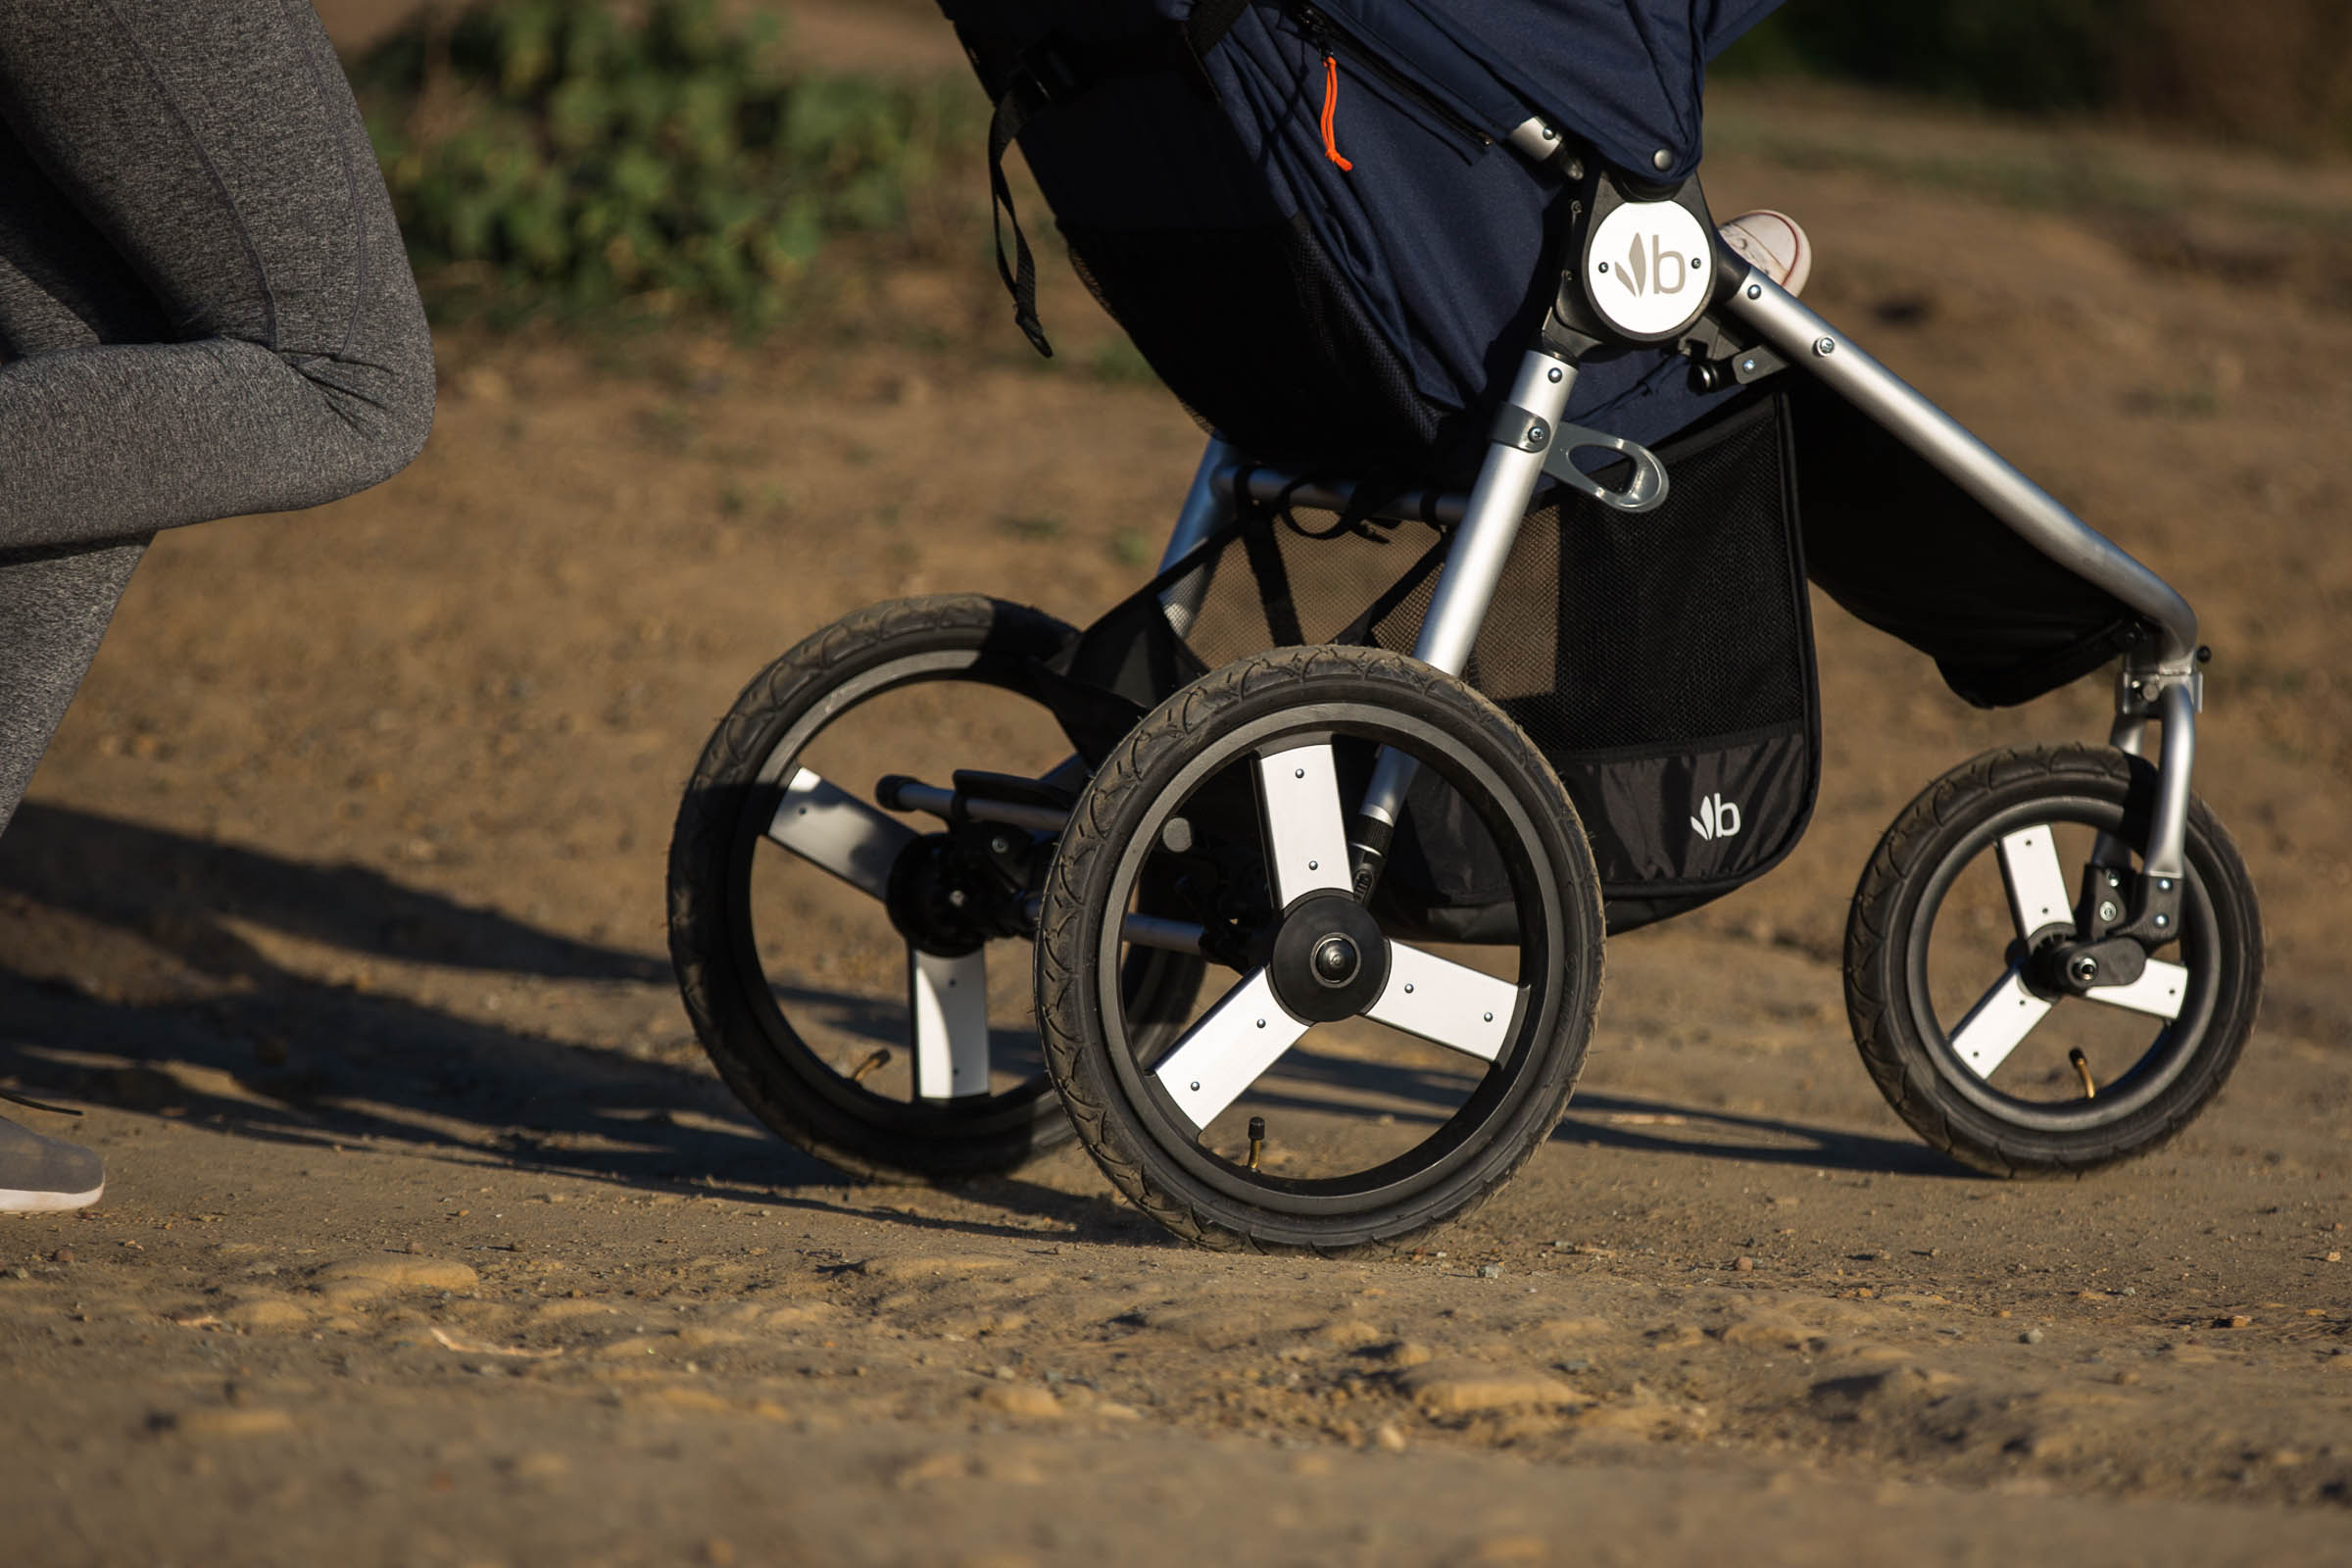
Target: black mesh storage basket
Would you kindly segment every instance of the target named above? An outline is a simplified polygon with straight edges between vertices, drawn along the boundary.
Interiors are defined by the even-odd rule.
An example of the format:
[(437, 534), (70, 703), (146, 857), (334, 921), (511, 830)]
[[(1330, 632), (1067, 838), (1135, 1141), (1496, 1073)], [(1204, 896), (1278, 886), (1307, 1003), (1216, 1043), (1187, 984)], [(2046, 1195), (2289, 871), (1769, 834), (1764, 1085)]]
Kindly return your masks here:
[[(1777, 864), (1802, 836), (1817, 791), (1819, 743), (1812, 646), (1786, 400), (1768, 395), (1736, 407), (1658, 450), (1671, 475), (1671, 495), (1655, 512), (1629, 515), (1577, 496), (1545, 502), (1525, 521), (1464, 675), (1514, 719), (1551, 761), (1583, 816), (1600, 873), (1612, 931), (1651, 922), (1722, 895)], [(1411, 652), (1436, 585), (1450, 528), (1422, 521), (1353, 521), (1300, 508), (1255, 510), (1089, 627), (1049, 675), (1064, 724), (1082, 751), (1099, 760), (1146, 710), (1207, 670), (1270, 646), (1337, 640)], [(1427, 781), (1409, 796), (1381, 889), (1386, 911), (1435, 937), (1502, 941), (1514, 930), (1503, 865), (1494, 846)], [(1170, 627), (1161, 596), (1200, 585), (1206, 589), (1183, 637)]]

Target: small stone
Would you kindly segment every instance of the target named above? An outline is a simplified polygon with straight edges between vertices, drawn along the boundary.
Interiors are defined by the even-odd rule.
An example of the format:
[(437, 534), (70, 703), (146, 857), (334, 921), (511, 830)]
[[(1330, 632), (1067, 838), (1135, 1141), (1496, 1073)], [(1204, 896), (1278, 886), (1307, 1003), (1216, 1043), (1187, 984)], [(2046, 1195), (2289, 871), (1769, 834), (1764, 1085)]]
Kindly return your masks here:
[(2340, 1262), (2342, 1255), (2340, 1250), (2329, 1250), (2325, 1255), (2325, 1261), (2331, 1263)]
[(1052, 1391), (1039, 1386), (1002, 1383), (992, 1383), (977, 1391), (975, 1397), (984, 1406), (1006, 1414), (1034, 1418), (1054, 1418), (1063, 1415), (1062, 1403)]
[(1734, 1270), (1740, 1272), (1753, 1272), (1757, 1266), (1756, 1261), (1752, 1256), (1742, 1255), (1736, 1258), (1733, 1264)]
[(514, 1481), (538, 1486), (548, 1486), (563, 1481), (570, 1472), (570, 1462), (564, 1454), (551, 1450), (530, 1450), (515, 1456), (503, 1467)]
[(228, 1309), (223, 1315), (226, 1320), (250, 1331), (289, 1330), (307, 1327), (311, 1319), (311, 1311), (300, 1302), (288, 1298), (264, 1297), (248, 1299)]
[(255, 1406), (220, 1406), (202, 1408), (181, 1413), (170, 1424), (179, 1433), (199, 1437), (237, 1438), (284, 1434), (296, 1430), (293, 1418), (283, 1409)]
[(471, 1267), (458, 1262), (414, 1255), (385, 1254), (352, 1259), (326, 1266), (319, 1275), (324, 1290), (331, 1297), (362, 1297), (403, 1290), (471, 1292), (478, 1288), (478, 1277)]
[(1759, 1313), (1742, 1318), (1726, 1326), (1720, 1333), (1724, 1344), (1752, 1349), (1765, 1350), (1798, 1349), (1814, 1337), (1809, 1327), (1788, 1317), (1772, 1313)]
[(1493, 1263), (1480, 1265), (1478, 1272), (1481, 1278), (1490, 1280), (1502, 1278), (1503, 1270), (1500, 1265)]
[(1386, 1357), (1390, 1364), (1400, 1369), (1407, 1369), (1417, 1367), (1432, 1360), (1434, 1352), (1426, 1346), (1413, 1341), (1399, 1341), (1390, 1347)]
[(2215, 1328), (2241, 1329), (2250, 1327), (2254, 1320), (2250, 1315), (2239, 1313), (2215, 1318), (2214, 1323)]
[(1004, 1268), (1006, 1260), (990, 1254), (976, 1253), (907, 1255), (868, 1258), (856, 1266), (858, 1272), (869, 1278), (888, 1281), (922, 1280), (977, 1273)]
[(961, 1479), (971, 1473), (971, 1466), (962, 1454), (952, 1450), (942, 1450), (911, 1461), (897, 1473), (894, 1484), (902, 1488), (914, 1488), (934, 1483)]
[(21, 1281), (29, 1279), (29, 1270), (21, 1265), (9, 1270), (11, 1277)]
[(1358, 1319), (1335, 1319), (1310, 1331), (1306, 1338), (1316, 1345), (1343, 1349), (1357, 1349), (1382, 1342), (1386, 1337), (1376, 1326)]
[(628, 1397), (628, 1407), (634, 1412), (647, 1414), (728, 1415), (735, 1413), (736, 1407), (731, 1400), (711, 1390), (681, 1386), (654, 1388)]
[(1393, 1422), (1385, 1422), (1376, 1428), (1373, 1437), (1374, 1444), (1381, 1449), (1391, 1452), (1403, 1452), (1407, 1446), (1407, 1442), (1401, 1430)]
[(1467, 1359), (1453, 1359), (1418, 1366), (1400, 1380), (1400, 1387), (1424, 1409), (1435, 1414), (1466, 1414), (1585, 1402), (1583, 1395), (1548, 1374), (1498, 1366)]
[(75, 1255), (70, 1247), (61, 1247), (51, 1253), (51, 1260), (56, 1263), (65, 1264), (73, 1263), (75, 1259)]
[(2043, 1331), (2038, 1328), (2031, 1328), (2020, 1334), (2019, 1339), (2020, 1343), (2030, 1345), (2037, 1345), (2043, 1342)]

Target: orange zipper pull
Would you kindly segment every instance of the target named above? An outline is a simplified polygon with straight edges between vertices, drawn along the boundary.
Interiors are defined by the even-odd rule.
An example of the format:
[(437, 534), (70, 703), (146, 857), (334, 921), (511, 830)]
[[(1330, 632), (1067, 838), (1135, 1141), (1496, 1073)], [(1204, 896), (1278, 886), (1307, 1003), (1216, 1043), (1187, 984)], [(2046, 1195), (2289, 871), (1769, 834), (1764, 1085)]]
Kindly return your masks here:
[(1324, 150), (1329, 161), (1345, 172), (1352, 172), (1353, 164), (1342, 155), (1337, 148), (1334, 129), (1338, 76), (1336, 57), (1328, 51), (1323, 58), (1326, 69), (1326, 84), (1320, 120), (1320, 127)]

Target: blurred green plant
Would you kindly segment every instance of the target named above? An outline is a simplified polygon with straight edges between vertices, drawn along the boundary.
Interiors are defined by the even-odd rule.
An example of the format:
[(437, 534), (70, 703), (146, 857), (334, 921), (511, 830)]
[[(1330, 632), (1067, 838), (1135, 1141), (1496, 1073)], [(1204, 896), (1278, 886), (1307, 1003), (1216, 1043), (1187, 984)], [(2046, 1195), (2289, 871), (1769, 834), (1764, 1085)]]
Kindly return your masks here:
[(791, 72), (773, 16), (728, 21), (710, 0), (653, 0), (628, 16), (591, 0), (485, 0), (460, 11), (430, 10), (352, 64), (351, 72), (420, 279), (442, 305), (470, 298), (498, 317), (630, 306), (658, 316), (698, 309), (721, 312), (752, 327), (773, 321), (792, 309), (828, 239), (845, 234), (891, 234), (906, 246), (922, 245), (921, 199), (941, 171), (983, 137), (976, 93), (962, 80), (905, 85)]
[(1714, 69), (1730, 76), (1810, 75), (1859, 81), (2019, 111), (2120, 112), (2170, 132), (2208, 132), (2305, 153), (2352, 146), (2352, 4), (2329, 0), (1791, 0), (1727, 52)]
[(2093, 107), (2110, 101), (2115, 86), (2116, 27), (2140, 9), (2139, 0), (1915, 0), (1891, 6), (1881, 0), (1793, 0), (1763, 23), (1721, 62), (1731, 74), (1783, 74), (1795, 71), (1950, 96), (1996, 106), (2037, 111)]

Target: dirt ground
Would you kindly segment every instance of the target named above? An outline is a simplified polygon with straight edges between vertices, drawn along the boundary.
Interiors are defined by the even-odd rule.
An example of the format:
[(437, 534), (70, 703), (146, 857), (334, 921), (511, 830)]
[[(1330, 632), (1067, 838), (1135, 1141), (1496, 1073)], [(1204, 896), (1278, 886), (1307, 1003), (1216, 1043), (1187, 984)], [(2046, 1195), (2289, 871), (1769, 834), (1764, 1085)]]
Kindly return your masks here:
[[(1732, 94), (1716, 107), (1715, 207), (1786, 206), (1819, 243), (1813, 299), (2192, 598), (2216, 648), (2199, 788), (2236, 834), (2263, 895), (2272, 977), (2262, 1024), (2223, 1101), (2156, 1156), (2082, 1182), (2010, 1185), (1968, 1176), (1916, 1143), (1871, 1089), (1845, 1036), (1838, 959), (1845, 898), (1879, 832), (1918, 788), (1989, 745), (2097, 737), (2107, 695), (2096, 679), (2016, 713), (1964, 710), (1919, 659), (1818, 603), (1827, 763), (1817, 824), (1781, 871), (1704, 912), (1612, 943), (1600, 1031), (1567, 1122), (1499, 1199), (1409, 1258), (1357, 1264), (1229, 1257), (1181, 1249), (1123, 1205), (1074, 1147), (1007, 1178), (938, 1190), (852, 1185), (763, 1134), (704, 1063), (662, 956), (662, 855), (679, 789), (710, 725), (757, 667), (828, 618), (877, 598), (956, 588), (999, 592), (1082, 620), (1136, 582), (1198, 455), (1199, 432), (1160, 391), (1121, 377), (1074, 282), (1049, 288), (1063, 359), (1029, 364), (982, 267), (871, 277), (848, 309), (872, 324), (742, 347), (686, 334), (612, 343), (444, 341), (442, 416), (427, 454), (394, 484), (325, 511), (191, 529), (157, 546), (0, 857), (0, 1082), (87, 1107), (82, 1123), (22, 1113), (104, 1152), (111, 1186), (96, 1210), (0, 1225), (0, 1516), (21, 1561), (81, 1563), (1440, 1562), (2340, 1561), (2352, 1489), (2352, 985), (2331, 936), (2352, 886), (2352, 681), (2333, 665), (2348, 607), (2352, 173), (1977, 123), (1839, 99), (1794, 106)], [(897, 8), (838, 7), (810, 26), (872, 51)], [(918, 26), (899, 58), (941, 58)]]

